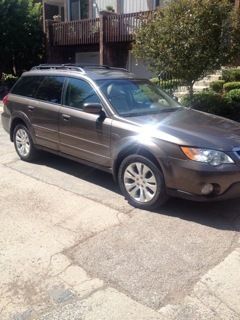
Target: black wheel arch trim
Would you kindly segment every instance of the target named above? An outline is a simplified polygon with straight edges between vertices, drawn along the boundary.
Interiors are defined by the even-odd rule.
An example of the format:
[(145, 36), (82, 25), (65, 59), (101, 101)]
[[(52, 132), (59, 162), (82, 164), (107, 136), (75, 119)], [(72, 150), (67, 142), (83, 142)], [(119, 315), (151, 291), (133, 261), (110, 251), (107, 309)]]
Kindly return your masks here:
[(160, 159), (154, 155), (154, 154), (150, 148), (144, 144), (134, 143), (130, 142), (132, 143), (125, 144), (113, 157), (113, 165), (112, 163), (114, 181), (117, 181), (119, 167), (124, 158), (130, 155), (134, 155), (135, 154), (144, 156), (154, 163), (160, 169), (164, 176), (164, 174), (163, 165)]
[(35, 133), (33, 128), (29, 119), (24, 113), (19, 111), (19, 112), (14, 113), (11, 118), (10, 131), (10, 138), (13, 143), (13, 134), (15, 126), (20, 123), (24, 123), (29, 131), (31, 135), (31, 137), (33, 141), (33, 143), (36, 143), (35, 137)]

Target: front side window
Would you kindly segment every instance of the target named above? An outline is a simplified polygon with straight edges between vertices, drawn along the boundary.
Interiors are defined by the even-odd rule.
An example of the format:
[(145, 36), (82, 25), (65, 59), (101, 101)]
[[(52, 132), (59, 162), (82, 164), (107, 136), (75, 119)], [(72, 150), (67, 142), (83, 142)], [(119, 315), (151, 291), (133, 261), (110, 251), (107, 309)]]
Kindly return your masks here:
[(64, 101), (64, 105), (83, 110), (83, 107), (84, 103), (101, 103), (101, 102), (95, 91), (88, 83), (81, 79), (69, 78), (66, 92)]
[(36, 96), (37, 99), (45, 101), (52, 103), (60, 104), (61, 102), (61, 98), (63, 85), (64, 81), (64, 77), (58, 76), (46, 76), (37, 91)]
[(43, 76), (24, 76), (20, 78), (20, 79), (15, 85), (11, 91), (11, 93), (18, 95), (27, 97), (32, 98), (34, 98), (37, 90), (44, 78)]
[(112, 80), (99, 80), (97, 81), (100, 88), (106, 97), (110, 102), (119, 115), (126, 116), (130, 116), (150, 114), (159, 113), (168, 109), (175, 110), (173, 109), (181, 107), (180, 105), (157, 87), (146, 80), (128, 79), (114, 79)]

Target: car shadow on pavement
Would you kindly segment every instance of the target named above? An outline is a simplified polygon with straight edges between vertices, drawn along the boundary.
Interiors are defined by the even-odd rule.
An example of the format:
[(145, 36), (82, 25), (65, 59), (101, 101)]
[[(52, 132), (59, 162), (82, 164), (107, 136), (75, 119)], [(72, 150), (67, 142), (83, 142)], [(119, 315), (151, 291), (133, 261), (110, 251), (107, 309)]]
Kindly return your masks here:
[(240, 199), (234, 199), (222, 201), (214, 202), (197, 202), (181, 199), (174, 198), (170, 198), (169, 200), (162, 208), (155, 211), (156, 213), (163, 214), (169, 216), (173, 216), (188, 221), (192, 221), (196, 223), (208, 226), (214, 228), (222, 230), (226, 230), (240, 232)]
[[(182, 199), (170, 198), (168, 202), (164, 206), (159, 209), (152, 211), (152, 213), (176, 217), (188, 221), (192, 221), (199, 224), (206, 225), (210, 227), (223, 230), (240, 231), (240, 199), (234, 199), (217, 202), (196, 202)], [(104, 172), (68, 159), (53, 155), (53, 154), (44, 153), (36, 164), (47, 166), (78, 178), (87, 182), (95, 184), (120, 195), (121, 193), (111, 174)]]
[(77, 162), (49, 153), (42, 152), (42, 154), (39, 159), (34, 164), (44, 165), (46, 166), (73, 176), (82, 180), (95, 184), (112, 191), (116, 193), (121, 194), (119, 189), (116, 183), (115, 183), (111, 174)]

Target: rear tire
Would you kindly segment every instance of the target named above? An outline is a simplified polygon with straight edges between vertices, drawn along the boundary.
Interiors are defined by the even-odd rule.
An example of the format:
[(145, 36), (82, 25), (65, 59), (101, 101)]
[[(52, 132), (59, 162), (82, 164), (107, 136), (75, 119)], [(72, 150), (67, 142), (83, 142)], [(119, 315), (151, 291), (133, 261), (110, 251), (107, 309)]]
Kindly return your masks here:
[(166, 192), (165, 184), (163, 175), (159, 168), (152, 161), (145, 157), (140, 155), (130, 155), (123, 160), (120, 166), (118, 176), (118, 180), (120, 188), (123, 194), (128, 201), (131, 205), (137, 208), (143, 209), (150, 210), (157, 208), (164, 204), (168, 199)]
[(16, 151), (19, 156), (21, 160), (29, 162), (31, 162), (38, 158), (38, 151), (35, 147), (32, 140), (30, 133), (26, 126), (22, 124), (18, 124), (14, 129), (13, 135), (13, 139)]

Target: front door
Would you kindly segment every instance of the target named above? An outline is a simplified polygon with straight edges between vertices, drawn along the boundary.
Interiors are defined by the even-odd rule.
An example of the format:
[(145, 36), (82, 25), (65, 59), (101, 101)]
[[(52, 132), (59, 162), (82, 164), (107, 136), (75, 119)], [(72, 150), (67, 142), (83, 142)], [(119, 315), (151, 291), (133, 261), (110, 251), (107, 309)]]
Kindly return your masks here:
[(63, 153), (106, 167), (110, 167), (111, 163), (110, 158), (110, 143), (111, 119), (107, 117), (103, 120), (97, 115), (87, 113), (83, 111), (83, 103), (102, 103), (94, 88), (89, 83), (84, 80), (73, 78), (68, 78), (64, 98), (63, 105), (60, 110), (59, 125), (59, 129), (60, 151)]

